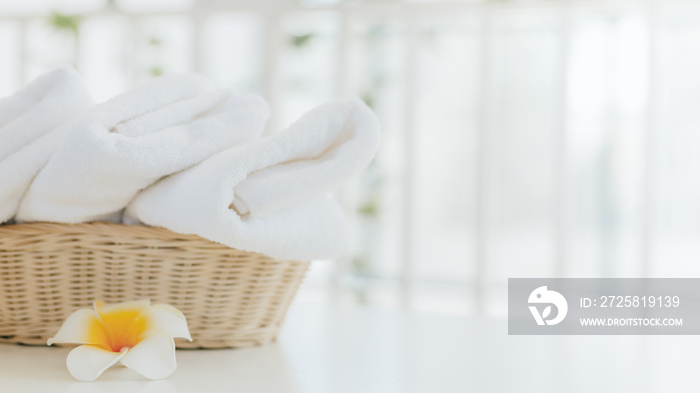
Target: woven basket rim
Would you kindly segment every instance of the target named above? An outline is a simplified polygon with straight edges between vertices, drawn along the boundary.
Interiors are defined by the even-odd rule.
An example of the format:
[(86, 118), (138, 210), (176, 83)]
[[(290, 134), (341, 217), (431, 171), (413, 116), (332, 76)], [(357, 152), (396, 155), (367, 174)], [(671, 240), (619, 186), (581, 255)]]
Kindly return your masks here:
[[(215, 248), (223, 247), (247, 253), (253, 255), (279, 260), (279, 258), (274, 258), (258, 252), (238, 249), (195, 234), (184, 234), (164, 228), (145, 225), (136, 225), (99, 221), (73, 224), (46, 222), (37, 222), (0, 225), (0, 236), (10, 233), (14, 236), (21, 234), (34, 235), (38, 233), (50, 233), (70, 235), (77, 235), (87, 233), (108, 237), (123, 236), (130, 238), (145, 238), (157, 241), (193, 241), (198, 242), (200, 247), (205, 243), (211, 243)], [(284, 259), (285, 261), (306, 262), (292, 259)]]

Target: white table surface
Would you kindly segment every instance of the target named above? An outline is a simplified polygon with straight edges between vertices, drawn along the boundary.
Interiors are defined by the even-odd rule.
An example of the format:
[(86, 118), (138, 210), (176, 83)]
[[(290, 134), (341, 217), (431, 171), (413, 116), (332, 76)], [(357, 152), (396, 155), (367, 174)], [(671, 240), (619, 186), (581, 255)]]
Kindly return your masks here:
[(294, 304), (278, 342), (261, 347), (229, 350), (181, 350), (177, 351), (178, 369), (167, 380), (146, 381), (124, 367), (110, 369), (95, 382), (87, 383), (74, 381), (64, 367), (68, 349), (4, 345), (0, 345), (0, 392), (128, 392), (132, 393), (201, 392), (316, 392), (329, 393), (352, 392), (382, 393), (403, 392), (586, 392), (603, 391), (650, 392), (698, 391), (700, 387), (700, 338), (691, 336), (507, 336), (506, 319), (435, 315), (387, 309), (334, 309), (327, 305)]

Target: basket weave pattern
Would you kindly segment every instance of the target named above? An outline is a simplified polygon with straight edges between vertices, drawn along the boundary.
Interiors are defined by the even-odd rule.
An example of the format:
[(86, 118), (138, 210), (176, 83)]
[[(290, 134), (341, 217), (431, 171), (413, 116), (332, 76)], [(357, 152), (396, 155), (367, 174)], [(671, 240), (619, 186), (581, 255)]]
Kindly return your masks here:
[(46, 345), (47, 339), (53, 336), (67, 316), (77, 309), (91, 307), (94, 299), (112, 303), (147, 298), (154, 303), (168, 303), (180, 309), (186, 316), (194, 342), (176, 339), (178, 348), (219, 348), (258, 345), (275, 339), (281, 327), (288, 307), (308, 267), (308, 262), (278, 260), (258, 254), (236, 250), (193, 235), (180, 235), (161, 228), (104, 223), (70, 225), (43, 223), (0, 226), (0, 342)]

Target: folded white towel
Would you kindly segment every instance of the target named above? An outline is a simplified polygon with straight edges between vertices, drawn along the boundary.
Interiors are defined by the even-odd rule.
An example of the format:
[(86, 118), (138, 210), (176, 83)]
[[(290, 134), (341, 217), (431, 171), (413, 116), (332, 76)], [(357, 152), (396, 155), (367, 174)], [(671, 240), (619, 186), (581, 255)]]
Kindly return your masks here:
[(267, 107), (262, 99), (237, 93), (230, 90), (210, 90), (211, 82), (197, 75), (184, 74), (158, 78), (138, 88), (117, 97), (99, 106), (64, 139), (48, 163), (35, 179), (21, 203), (16, 218), (18, 222), (35, 221), (48, 221), (74, 223), (98, 220), (118, 220), (122, 210), (139, 191), (163, 177), (187, 168), (229, 147), (258, 138), (268, 117)]
[(41, 76), (13, 95), (0, 100), (0, 224), (8, 221), (15, 215), (20, 201), (34, 177), (46, 163), (65, 133), (59, 125), (81, 112), (93, 106), (94, 102), (79, 76), (72, 68), (63, 66), (55, 69)]
[(379, 143), (379, 125), (373, 113), (361, 101), (354, 99), (335, 100), (312, 110), (286, 130), (270, 137), (229, 149), (187, 170), (164, 179), (143, 191), (133, 200), (126, 212), (125, 219), (129, 222), (163, 227), (182, 233), (196, 234), (238, 249), (262, 253), (273, 257), (304, 260), (336, 258), (344, 251), (347, 239), (347, 229), (342, 211), (335, 201), (327, 198), (325, 194), (348, 177), (364, 168), (375, 154)]
[(336, 188), (350, 176), (365, 168), (373, 158), (379, 145), (379, 126), (375, 117), (362, 101), (355, 99), (340, 99), (319, 107), (308, 113), (286, 131), (259, 143), (257, 156), (250, 157), (255, 162), (249, 162), (251, 171), (245, 180), (235, 187), (233, 206), (239, 214), (264, 215), (314, 195), (320, 195)]

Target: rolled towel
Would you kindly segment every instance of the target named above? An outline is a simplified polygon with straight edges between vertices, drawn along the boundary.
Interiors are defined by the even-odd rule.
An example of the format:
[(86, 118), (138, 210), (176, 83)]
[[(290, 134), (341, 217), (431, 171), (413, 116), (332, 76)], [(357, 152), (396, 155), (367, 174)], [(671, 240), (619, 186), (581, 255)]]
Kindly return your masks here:
[(360, 100), (344, 99), (330, 102), (309, 112), (285, 131), (248, 144), (229, 149), (187, 170), (164, 179), (141, 192), (127, 208), (125, 218), (128, 223), (143, 223), (167, 228), (176, 232), (194, 234), (243, 250), (262, 253), (273, 257), (304, 260), (336, 258), (343, 253), (347, 240), (347, 228), (341, 208), (325, 195), (348, 177), (362, 170), (371, 160), (379, 146), (379, 125), (373, 113)]
[(350, 176), (365, 168), (373, 158), (379, 145), (379, 126), (375, 117), (362, 101), (355, 99), (339, 99), (317, 108), (300, 119), (290, 129), (268, 140), (259, 143), (260, 155), (251, 157), (251, 168), (255, 168), (235, 189), (233, 207), (241, 216), (249, 213), (254, 216), (262, 216), (314, 195), (319, 195), (333, 190)]
[(18, 222), (35, 221), (47, 221), (73, 223), (101, 220), (116, 221), (120, 219), (121, 211), (139, 191), (163, 177), (187, 168), (229, 147), (258, 138), (268, 117), (267, 106), (262, 99), (237, 93), (230, 90), (210, 90), (210, 82), (199, 75), (183, 74), (158, 78), (95, 108), (86, 121), (80, 122), (61, 143), (48, 163), (33, 182), (21, 204), (16, 218)]
[(71, 67), (62, 66), (44, 74), (11, 96), (0, 99), (0, 162), (54, 128), (69, 117), (94, 105), (93, 101), (79, 76)]
[(65, 134), (59, 125), (94, 105), (94, 102), (77, 73), (70, 67), (64, 66), (55, 69), (41, 76), (14, 94), (0, 100), (0, 224), (8, 221), (15, 215), (21, 199), (33, 179), (49, 159), (55, 148)]

